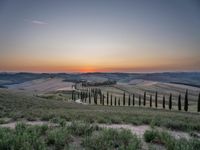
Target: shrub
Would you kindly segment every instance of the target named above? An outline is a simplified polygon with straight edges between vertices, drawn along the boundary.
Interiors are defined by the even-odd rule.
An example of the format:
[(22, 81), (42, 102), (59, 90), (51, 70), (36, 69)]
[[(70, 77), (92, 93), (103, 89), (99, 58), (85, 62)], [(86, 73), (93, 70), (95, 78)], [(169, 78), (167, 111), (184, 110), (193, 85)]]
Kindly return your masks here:
[(72, 125), (67, 126), (69, 133), (73, 134), (74, 135), (81, 136), (86, 135), (90, 135), (93, 131), (98, 130), (99, 130), (99, 127), (94, 125), (89, 124), (84, 122), (78, 121), (74, 121), (70, 124)]
[(57, 148), (58, 150), (63, 148), (64, 146), (68, 145), (71, 140), (71, 136), (68, 131), (67, 128), (56, 128), (54, 129), (49, 131), (47, 135), (47, 144), (51, 146), (54, 146), (56, 150)]
[(192, 139), (188, 140), (183, 138), (179, 139), (176, 139), (169, 134), (170, 133), (164, 132), (160, 132), (152, 130), (150, 131), (147, 130), (144, 134), (144, 138), (146, 142), (156, 143), (159, 144), (163, 144), (166, 148), (168, 150), (196, 150), (200, 149), (200, 140), (196, 139)]
[(147, 142), (151, 142), (155, 140), (158, 136), (158, 132), (153, 130), (149, 131), (148, 129), (146, 132), (145, 130), (144, 136), (144, 140)]
[(137, 137), (137, 136), (132, 134), (129, 130), (122, 130), (118, 131), (113, 129), (104, 129), (98, 133), (93, 133), (92, 136), (88, 136), (84, 138), (82, 143), (85, 148), (88, 149), (99, 149), (103, 150), (116, 149), (134, 149), (132, 150), (140, 149), (140, 141)]
[(43, 129), (39, 127), (35, 126), (30, 127), (24, 124), (21, 123), (16, 125), (16, 129), (14, 130), (2, 128), (0, 128), (0, 149), (5, 150), (3, 149), (8, 149), (8, 150), (12, 149), (17, 150), (30, 150), (34, 149), (37, 150), (41, 150), (45, 149), (45, 144), (44, 139), (41, 138), (42, 133)]

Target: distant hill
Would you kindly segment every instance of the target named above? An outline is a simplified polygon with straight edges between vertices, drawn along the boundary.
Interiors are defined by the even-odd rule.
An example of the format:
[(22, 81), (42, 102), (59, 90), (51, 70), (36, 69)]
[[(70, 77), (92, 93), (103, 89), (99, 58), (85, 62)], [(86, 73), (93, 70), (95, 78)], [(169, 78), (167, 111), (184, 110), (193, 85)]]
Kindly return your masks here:
[(200, 72), (178, 72), (152, 73), (100, 73), (97, 72), (93, 73), (71, 73), (73, 74), (67, 73), (0, 73), (0, 85), (1, 87), (5, 87), (7, 85), (17, 84), (33, 80), (45, 78), (60, 78), (64, 80), (74, 82), (78, 82), (82, 80), (90, 81), (94, 82), (95, 81), (100, 82), (98, 81), (103, 81), (110, 80), (118, 82), (126, 83), (132, 80), (136, 79), (140, 79), (152, 81), (156, 81), (170, 83), (174, 83), (188, 85), (198, 87), (200, 87)]

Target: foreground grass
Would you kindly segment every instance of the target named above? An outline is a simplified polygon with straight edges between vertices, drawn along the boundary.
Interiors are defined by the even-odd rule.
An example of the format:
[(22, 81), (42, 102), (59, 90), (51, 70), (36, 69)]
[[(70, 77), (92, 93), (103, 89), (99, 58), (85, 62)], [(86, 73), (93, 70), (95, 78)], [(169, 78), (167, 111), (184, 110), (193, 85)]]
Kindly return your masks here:
[(140, 148), (140, 140), (128, 130), (122, 130), (120, 131), (108, 129), (101, 129), (96, 126), (86, 124), (82, 122), (75, 122), (68, 126), (50, 127), (44, 125), (42, 126), (28, 126), (22, 123), (18, 124), (15, 129), (0, 128), (0, 149), (3, 150), (33, 150), (31, 149), (37, 150), (41, 150), (50, 149), (54, 150), (69, 149), (74, 149), (75, 144), (73, 146), (74, 139), (78, 138), (82, 139), (78, 149), (95, 150), (100, 149), (104, 150), (115, 149), (131, 149), (135, 150)]
[(161, 132), (160, 132), (156, 130), (152, 130), (150, 131), (146, 131), (144, 134), (144, 138), (146, 142), (155, 144), (159, 144), (164, 145), (167, 149), (168, 150), (199, 150), (200, 148), (200, 140), (198, 139), (192, 138), (194, 139), (187, 140), (183, 138), (178, 140), (173, 137), (168, 133), (163, 131)]
[(162, 110), (151, 109), (147, 108), (133, 107), (119, 107), (87, 105), (83, 105), (72, 102), (68, 102), (58, 101), (50, 99), (45, 99), (29, 95), (22, 93), (11, 92), (6, 90), (0, 90), (0, 119), (2, 124), (6, 122), (4, 118), (11, 118), (10, 122), (11, 121), (20, 120), (24, 120), (24, 119), (32, 121), (35, 120), (45, 120), (43, 121), (55, 120), (55, 118), (60, 118), (66, 121), (81, 120), (85, 122), (92, 123), (105, 123), (109, 124), (114, 123), (127, 123), (136, 125), (147, 124), (153, 126), (159, 126), (177, 130), (188, 131), (200, 131), (200, 115), (197, 113), (191, 113), (174, 111)]

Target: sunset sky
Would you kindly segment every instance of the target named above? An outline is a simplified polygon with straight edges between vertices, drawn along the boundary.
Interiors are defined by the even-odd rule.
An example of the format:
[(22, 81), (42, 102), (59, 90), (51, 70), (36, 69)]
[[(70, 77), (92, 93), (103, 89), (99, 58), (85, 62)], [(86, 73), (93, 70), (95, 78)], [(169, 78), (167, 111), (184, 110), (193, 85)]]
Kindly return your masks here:
[(200, 0), (0, 0), (0, 71), (16, 71), (39, 72), (91, 72), (95, 71), (108, 72), (131, 72), (188, 71), (200, 71)]

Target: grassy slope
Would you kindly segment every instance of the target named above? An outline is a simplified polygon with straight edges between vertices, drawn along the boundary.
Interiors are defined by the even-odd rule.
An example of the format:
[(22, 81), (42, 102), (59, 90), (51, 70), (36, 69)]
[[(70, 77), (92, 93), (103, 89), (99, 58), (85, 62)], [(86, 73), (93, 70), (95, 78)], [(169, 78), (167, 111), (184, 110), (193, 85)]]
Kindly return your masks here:
[(200, 115), (197, 113), (189, 113), (174, 111), (160, 110), (144, 108), (134, 107), (121, 107), (99, 106), (75, 104), (74, 102), (69, 102), (57, 101), (49, 99), (44, 99), (28, 95), (21, 93), (11, 92), (7, 90), (0, 90), (0, 116), (3, 120), (3, 118), (11, 118), (14, 120), (18, 120), (22, 119), (33, 120), (37, 119), (40, 120), (50, 120), (54, 118), (59, 117), (64, 119), (68, 121), (77, 120), (83, 120), (92, 123), (92, 122), (105, 123), (120, 123), (143, 124), (151, 124), (179, 130), (195, 130), (200, 131)]

